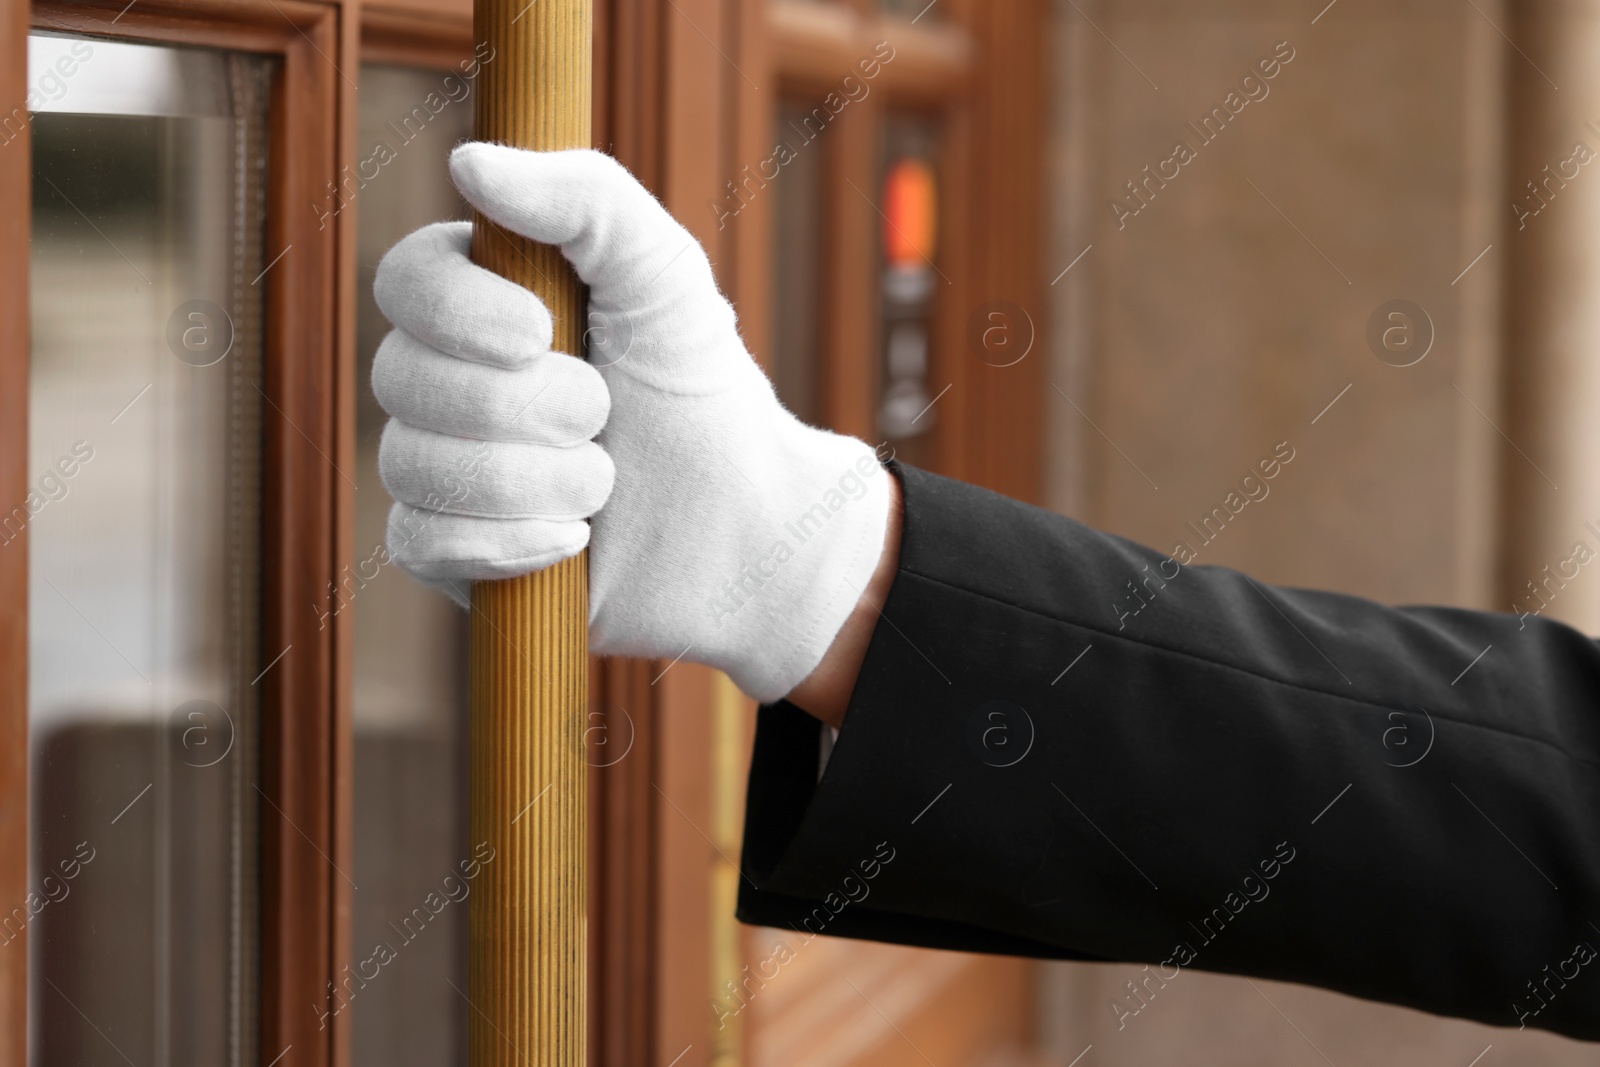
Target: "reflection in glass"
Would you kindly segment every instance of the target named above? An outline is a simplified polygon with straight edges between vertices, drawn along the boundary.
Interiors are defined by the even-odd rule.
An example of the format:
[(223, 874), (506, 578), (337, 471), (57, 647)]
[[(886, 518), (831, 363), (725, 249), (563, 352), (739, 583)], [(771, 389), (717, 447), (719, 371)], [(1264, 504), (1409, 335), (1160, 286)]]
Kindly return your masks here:
[(30, 39), (29, 78), (33, 155), (29, 497), (6, 505), (0, 551), (20, 551), (19, 531), (28, 528), (30, 677), (30, 897), (1, 903), (6, 945), (25, 927), (28, 935), (31, 1063), (239, 1064), (254, 1059), (256, 986), (256, 678), (262, 662), (258, 641), (262, 296), (252, 283), (262, 269), (268, 61), (231, 54), (40, 35)]
[(462, 861), (470, 861), (466, 803), (466, 615), (444, 596), (423, 586), (387, 560), (382, 547), (390, 500), (377, 475), (378, 444), (386, 417), (369, 389), (373, 354), (389, 328), (370, 293), (378, 261), (387, 249), (417, 226), (468, 215), (447, 176), (449, 150), (470, 135), (474, 82), (466, 73), (365, 65), (361, 73), (358, 157), (385, 162), (367, 168), (341, 191), (340, 208), (358, 211), (358, 368), (356, 580), (347, 584), (345, 607), (354, 612), (355, 829), (354, 961), (389, 957), (351, 998), (353, 1064), (464, 1063), (468, 1004), (448, 983), (466, 991), (466, 922), (472, 884), (460, 878)]
[(930, 387), (930, 327), (937, 282), (938, 195), (933, 161), (938, 138), (934, 124), (914, 116), (891, 115), (886, 124), (881, 201), (883, 214), (880, 310), (882, 326), (883, 388), (878, 415), (878, 428), (903, 461), (926, 466), (930, 459), (930, 432), (937, 423), (937, 389)]

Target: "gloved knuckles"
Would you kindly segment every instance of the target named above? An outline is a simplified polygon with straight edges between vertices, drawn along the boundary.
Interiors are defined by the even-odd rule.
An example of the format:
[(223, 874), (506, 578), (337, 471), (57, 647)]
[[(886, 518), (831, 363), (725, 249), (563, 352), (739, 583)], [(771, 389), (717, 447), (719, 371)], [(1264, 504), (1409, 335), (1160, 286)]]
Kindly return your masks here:
[(523, 368), (552, 347), (553, 326), (549, 311), (533, 292), (470, 262), (471, 224), (464, 222), (441, 222), (419, 229), (398, 242), (381, 260), (374, 280), (374, 294), (379, 307), (392, 324), (438, 350), (466, 360), (507, 368)]
[(571, 445), (594, 438), (604, 426), (610, 410), (610, 395), (598, 371), (582, 361), (559, 353), (544, 353), (519, 371), (460, 360), (435, 349), (400, 329), (386, 336), (375, 357), (372, 379), (373, 393), (387, 412), (411, 427), (484, 440)]
[(589, 544), (590, 525), (582, 520), (552, 521), (541, 519), (491, 519), (463, 516), (396, 503), (391, 508), (387, 528), (388, 556), (418, 578), (445, 589), (459, 603), (466, 604), (467, 582), (513, 577), (549, 566), (577, 554)]
[(574, 520), (586, 518), (598, 511), (610, 495), (616, 473), (611, 459), (600, 446), (591, 441), (565, 447), (509, 441), (487, 442), (416, 428), (392, 418), (384, 431), (379, 450), (379, 472), (386, 489), (395, 500), (429, 511), (494, 519)]

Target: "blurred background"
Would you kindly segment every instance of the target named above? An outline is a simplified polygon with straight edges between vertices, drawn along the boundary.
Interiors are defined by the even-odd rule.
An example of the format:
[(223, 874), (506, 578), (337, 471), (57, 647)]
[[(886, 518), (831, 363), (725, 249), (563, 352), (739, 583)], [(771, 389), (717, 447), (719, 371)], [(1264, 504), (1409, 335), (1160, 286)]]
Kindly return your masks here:
[[(1600, 176), (1600, 4), (1509, 0), (614, 0), (597, 6), (596, 142), (631, 166), (706, 245), (751, 347), (800, 417), (891, 446), (902, 460), (983, 484), (1200, 563), (1236, 566), (1268, 582), (1337, 589), (1382, 600), (1537, 613), (1600, 632), (1600, 582), (1574, 561), (1600, 548)], [(320, 133), (273, 127), (273, 62), (219, 49), (39, 31), (29, 45), (32, 170), (30, 501), (4, 531), (28, 545), (32, 889), (91, 841), (94, 855), (29, 926), (31, 1061), (203, 1063), (263, 1063), (261, 886), (275, 860), (261, 852), (263, 714), (257, 682), (288, 650), (259, 633), (263, 482), (262, 419), (281, 416), (260, 384), (275, 324), (257, 282), (272, 277), (270, 157)], [(1137, 966), (1043, 963), (929, 952), (740, 927), (731, 920), (751, 705), (725, 679), (689, 665), (596, 664), (589, 736), (592, 789), (592, 1063), (788, 1067), (792, 1065), (1565, 1064), (1595, 1063), (1595, 1053), (1566, 1039), (1445, 1020), (1301, 987), (1188, 972), (1136, 1003)], [(329, 771), (349, 823), (311, 832), (339, 873), (328, 892), (349, 907), (337, 959), (356, 964), (387, 943), (395, 958), (347, 997), (293, 1010), (340, 1034), (329, 1056), (354, 1065), (464, 1061), (466, 905), (423, 906), (466, 857), (465, 615), (386, 564), (376, 450), (384, 417), (366, 383), (385, 324), (369, 293), (378, 258), (413, 227), (466, 215), (443, 170), (450, 147), (471, 135), (474, 49), (467, 6), (373, 3), (345, 28), (340, 172), (291, 206), (347, 240), (327, 285), (348, 308), (336, 358), (350, 372), (336, 405), (340, 571), (304, 608), (342, 637), (347, 680), (319, 714), (349, 730), (349, 757)], [(1289, 456), (1277, 478), (1242, 502), (1241, 478), (1263, 459)]]

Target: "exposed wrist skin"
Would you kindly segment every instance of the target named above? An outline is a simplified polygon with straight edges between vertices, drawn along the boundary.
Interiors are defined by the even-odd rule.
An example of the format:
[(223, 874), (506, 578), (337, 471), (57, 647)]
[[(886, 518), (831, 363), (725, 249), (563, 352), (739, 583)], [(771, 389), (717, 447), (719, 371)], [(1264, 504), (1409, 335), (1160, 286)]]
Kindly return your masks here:
[(902, 494), (898, 476), (889, 472), (890, 505), (882, 553), (868, 585), (819, 664), (786, 698), (791, 703), (836, 729), (840, 728), (871, 639), (898, 568), (903, 516)]

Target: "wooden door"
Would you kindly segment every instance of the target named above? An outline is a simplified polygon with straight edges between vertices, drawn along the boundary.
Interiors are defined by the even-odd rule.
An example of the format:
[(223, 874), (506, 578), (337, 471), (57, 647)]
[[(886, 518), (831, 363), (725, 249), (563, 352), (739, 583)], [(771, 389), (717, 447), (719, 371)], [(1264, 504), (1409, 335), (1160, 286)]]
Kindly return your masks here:
[[(903, 461), (1033, 500), (1039, 492), (1039, 359), (1030, 360), (1045, 324), (1023, 310), (1037, 305), (1038, 207), (1042, 190), (1037, 128), (1042, 115), (1041, 12), (1036, 4), (764, 2), (769, 72), (755, 79), (769, 87), (765, 135), (709, 207), (721, 227), (753, 233), (768, 274), (739, 282), (764, 288), (772, 307), (745, 329), (787, 404), (803, 418), (885, 446)], [(724, 977), (715, 1002), (724, 1027), (742, 1029), (743, 1062), (755, 1067), (893, 1063), (969, 1065), (1026, 1061), (1031, 1043), (1035, 968), (1025, 961), (881, 945), (754, 928), (745, 933), (742, 969)], [(742, 290), (741, 310), (756, 296)]]
[[(40, 475), (30, 451), (29, 226), (34, 166), (27, 37), (31, 29), (249, 56), (262, 83), (259, 140), (239, 157), (265, 160), (243, 250), (216, 278), (239, 276), (235, 323), (260, 341), (255, 377), (241, 372), (232, 426), (260, 455), (229, 514), (259, 534), (252, 562), (237, 572), (228, 704), (240, 734), (226, 791), (196, 780), (163, 792), (156, 833), (172, 834), (174, 810), (238, 816), (229, 908), (216, 912), (228, 1003), (207, 1062), (350, 1064), (460, 1048), (463, 932), (447, 908), (407, 924), (436, 866), (466, 857), (454, 686), (460, 628), (386, 575), (371, 579), (371, 403), (360, 362), (378, 324), (362, 295), (376, 250), (392, 235), (453, 210), (435, 171), (461, 124), (473, 63), (484, 62), (462, 0), (162, 0), (5, 3), (0, 139), (1, 405), (0, 492), (7, 503), (30, 499)], [(1031, 498), (1037, 490), (1036, 361), (981, 357), (965, 327), (989, 305), (1029, 308), (1036, 163), (1024, 134), (1037, 109), (1016, 104), (1040, 73), (1018, 41), (1039, 45), (1035, 4), (994, 13), (972, 0), (920, 12), (746, 0), (596, 0), (596, 143), (626, 163), (705, 244), (750, 345), (796, 405), (808, 380), (814, 419), (875, 441), (887, 394), (918, 366), (929, 412), (906, 411), (905, 451), (930, 467)], [(605, 1066), (937, 1062), (954, 1067), (1025, 1048), (1032, 973), (1025, 963), (816, 939), (793, 972), (728, 1022), (727, 990), (771, 950), (772, 931), (744, 930), (732, 918), (752, 705), (720, 674), (686, 663), (595, 662), (591, 713), (591, 1061)], [(28, 521), (0, 545), (0, 739), (0, 895), (25, 903), (40, 873), (29, 843)], [(939, 195), (937, 247), (908, 243), (942, 279), (939, 298), (909, 309), (929, 340), (921, 359), (889, 360), (881, 286), (885, 170), (910, 150), (925, 155)], [(105, 733), (56, 737), (32, 776), (78, 816), (127, 830), (142, 809), (99, 811), (144, 772), (116, 755), (126, 743)], [(0, 948), (0, 1067), (27, 1064), (30, 998), (59, 997), (47, 1020), (72, 1050), (122, 1035), (84, 1029), (60, 969), (29, 978), (26, 930)], [(885, 39), (894, 53), (805, 156), (813, 170), (762, 190), (743, 177), (770, 155), (781, 109), (821, 99)], [(804, 186), (818, 195), (813, 343), (781, 355), (795, 307), (774, 300), (777, 277), (793, 278), (779, 203)], [(141, 1040), (155, 1050), (182, 1048), (201, 1032), (170, 1011)], [(370, 979), (374, 938), (391, 922), (405, 945)], [(401, 139), (397, 160), (376, 157), (374, 140)], [(761, 193), (729, 216), (730, 190)], [(192, 866), (179, 847), (170, 871), (178, 884)], [(71, 941), (71, 911), (47, 914)], [(105, 219), (87, 204), (85, 234)]]
[[(342, 1023), (318, 1012), (347, 956), (344, 918), (346, 855), (339, 782), (344, 732), (341, 661), (344, 620), (321, 619), (311, 608), (337, 577), (348, 501), (342, 488), (339, 404), (348, 384), (340, 266), (347, 220), (321, 225), (309, 208), (336, 174), (348, 98), (340, 89), (340, 8), (296, 1), (150, 2), (138, 5), (7, 3), (5, 40), (4, 249), (4, 492), (21, 509), (0, 562), (7, 594), (0, 711), (8, 761), (0, 782), (0, 862), (7, 910), (27, 918), (0, 958), (0, 1063), (62, 1062), (116, 1055), (178, 1063), (271, 1061), (292, 1047), (303, 1064), (336, 1060)], [(35, 492), (45, 456), (62, 488)], [(60, 435), (81, 437), (81, 448), (61, 454)]]

